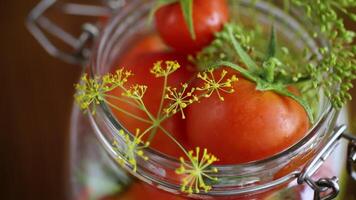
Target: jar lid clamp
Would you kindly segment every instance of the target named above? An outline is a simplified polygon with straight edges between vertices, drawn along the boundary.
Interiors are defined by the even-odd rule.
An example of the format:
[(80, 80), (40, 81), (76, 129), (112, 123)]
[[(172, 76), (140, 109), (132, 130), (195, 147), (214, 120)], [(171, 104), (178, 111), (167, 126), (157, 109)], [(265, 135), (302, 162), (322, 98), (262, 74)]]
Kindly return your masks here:
[[(52, 56), (68, 63), (73, 64), (84, 64), (90, 55), (90, 51), (87, 45), (99, 34), (99, 30), (96, 25), (89, 23), (85, 23), (81, 26), (83, 30), (78, 39), (51, 21), (45, 14), (50, 8), (54, 8), (59, 9), (62, 13), (70, 15), (85, 16), (92, 17), (109, 16), (113, 10), (118, 8), (123, 5), (123, 1), (115, 0), (107, 0), (101, 5), (90, 5), (60, 2), (56, 0), (42, 0), (30, 13), (26, 21), (27, 28), (44, 49)], [(70, 47), (74, 51), (70, 52), (62, 50), (52, 43), (45, 33), (53, 36)]]
[(356, 181), (356, 172), (353, 167), (356, 163), (356, 138), (350, 134), (346, 133), (347, 125), (342, 125), (336, 128), (335, 128), (334, 132), (329, 140), (323, 148), (319, 152), (304, 168), (299, 175), (297, 179), (298, 184), (307, 183), (314, 191), (314, 200), (330, 200), (336, 198), (339, 192), (339, 186), (337, 177), (327, 178), (320, 178), (319, 180), (315, 181), (311, 178), (313, 175), (320, 167), (338, 145), (341, 138), (349, 142), (348, 146), (347, 161), (347, 170), (351, 177)]

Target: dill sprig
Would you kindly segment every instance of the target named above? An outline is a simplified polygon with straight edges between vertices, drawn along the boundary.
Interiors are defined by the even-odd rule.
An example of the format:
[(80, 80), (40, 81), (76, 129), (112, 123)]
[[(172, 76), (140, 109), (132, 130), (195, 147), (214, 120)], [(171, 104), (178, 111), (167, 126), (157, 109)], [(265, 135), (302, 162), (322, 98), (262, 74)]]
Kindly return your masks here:
[(353, 86), (352, 82), (356, 77), (356, 60), (355, 56), (356, 52), (356, 46), (352, 44), (355, 36), (355, 32), (346, 29), (342, 18), (341, 18), (339, 12), (349, 17), (355, 21), (356, 19), (356, 15), (348, 10), (350, 8), (356, 6), (356, 1), (352, 0), (290, 0), (292, 4), (303, 8), (309, 20), (315, 25), (319, 27), (319, 32), (315, 30), (314, 37), (324, 37), (329, 42), (329, 46), (320, 48), (319, 53), (324, 57), (316, 64), (309, 63), (308, 70), (312, 77), (314, 87), (321, 87), (325, 92), (326, 96), (330, 99), (333, 106), (338, 109), (342, 107), (351, 97), (349, 91)]
[[(153, 76), (164, 79), (162, 87), (162, 96), (157, 117), (149, 111), (144, 101), (148, 86), (137, 84), (130, 86), (126, 85), (129, 77), (134, 74), (121, 68), (114, 74), (108, 74), (101, 77), (97, 76), (91, 79), (84, 73), (80, 83), (75, 85), (77, 90), (76, 101), (84, 111), (89, 110), (95, 111), (96, 106), (102, 103), (105, 103), (112, 108), (132, 118), (150, 125), (147, 129), (143, 130), (136, 129), (136, 134), (134, 135), (128, 133), (123, 130), (119, 130), (118, 135), (125, 143), (125, 147), (120, 146), (116, 137), (113, 143), (113, 149), (118, 152), (117, 162), (121, 165), (130, 165), (133, 172), (137, 172), (137, 158), (143, 159), (144, 161), (150, 158), (144, 154), (144, 149), (149, 147), (150, 143), (154, 138), (157, 129), (161, 130), (170, 139), (180, 148), (189, 162), (185, 162), (182, 156), (181, 160), (181, 167), (175, 171), (179, 174), (186, 174), (185, 178), (182, 178), (182, 191), (189, 193), (199, 193), (201, 190), (207, 192), (213, 187), (204, 181), (205, 179), (218, 180), (209, 174), (218, 172), (215, 168), (210, 169), (210, 165), (218, 159), (214, 155), (208, 154), (205, 148), (201, 157), (199, 153), (199, 147), (196, 148), (196, 155), (191, 151), (188, 152), (162, 125), (165, 120), (180, 112), (184, 120), (184, 109), (190, 105), (197, 102), (203, 98), (209, 98), (214, 92), (223, 100), (222, 93), (233, 93), (233, 83), (237, 81), (236, 75), (228, 76), (227, 71), (222, 71), (220, 75), (212, 69), (198, 74), (196, 78), (203, 82), (203, 86), (193, 87), (186, 83), (182, 83), (180, 88), (175, 88), (168, 85), (168, 77), (181, 67), (177, 61), (159, 61), (155, 63), (150, 71)], [(130, 112), (130, 111), (111, 103), (110, 99), (118, 100), (139, 109), (145, 113), (147, 118), (142, 117)], [(117, 96), (113, 96), (110, 92), (116, 89), (122, 90), (121, 95)], [(143, 139), (149, 132), (150, 134), (147, 140)], [(94, 115), (96, 112), (90, 112)]]
[[(118, 133), (124, 140), (127, 146), (127, 147), (124, 154), (125, 158), (123, 158), (119, 156), (115, 160), (122, 166), (124, 165), (126, 160), (133, 168), (133, 172), (137, 172), (137, 164), (136, 157), (140, 157), (144, 160), (149, 160), (148, 156), (145, 155), (143, 150), (148, 147), (149, 147), (150, 143), (148, 142), (143, 142), (142, 136), (145, 134), (141, 134), (139, 129), (136, 129), (136, 133), (134, 137), (131, 138), (131, 136), (123, 130), (121, 128)], [(113, 144), (114, 150), (119, 151), (120, 147), (119, 143), (115, 140)]]
[(176, 173), (180, 175), (186, 175), (184, 176), (181, 188), (182, 191), (190, 194), (194, 193), (200, 193), (200, 190), (205, 190), (203, 191), (208, 192), (212, 187), (205, 182), (205, 178), (206, 179), (214, 181), (218, 181), (218, 178), (210, 175), (218, 172), (217, 168), (211, 166), (214, 162), (218, 161), (217, 157), (207, 152), (208, 151), (204, 147), (202, 155), (199, 146), (194, 151), (192, 150), (188, 152), (189, 156), (188, 157), (190, 163), (187, 163), (183, 157), (180, 158), (181, 165), (177, 170), (176, 168)]

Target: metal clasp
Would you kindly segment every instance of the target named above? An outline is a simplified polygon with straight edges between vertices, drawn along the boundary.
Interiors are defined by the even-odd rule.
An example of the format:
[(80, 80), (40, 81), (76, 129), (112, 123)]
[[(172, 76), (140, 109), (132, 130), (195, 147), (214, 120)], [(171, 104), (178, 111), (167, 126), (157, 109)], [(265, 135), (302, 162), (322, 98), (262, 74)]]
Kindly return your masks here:
[[(95, 25), (86, 23), (82, 26), (83, 30), (78, 39), (58, 26), (47, 17), (44, 14), (52, 7), (60, 10), (62, 13), (71, 15), (92, 16), (108, 16), (113, 10), (107, 6), (84, 5), (80, 4), (58, 2), (57, 0), (42, 0), (30, 13), (26, 22), (27, 27), (32, 34), (41, 45), (49, 54), (66, 62), (73, 64), (82, 64), (88, 57), (91, 51), (87, 48), (89, 42), (98, 35), (99, 30)], [(71, 52), (67, 52), (60, 49), (50, 41), (45, 32), (55, 37), (74, 50)]]
[(334, 133), (331, 137), (327, 143), (324, 148), (322, 148), (312, 161), (308, 163), (304, 169), (301, 172), (297, 180), (298, 184), (307, 183), (314, 191), (314, 200), (330, 200), (336, 198), (339, 192), (339, 186), (337, 177), (327, 178), (321, 178), (316, 181), (311, 178), (338, 145), (341, 138), (345, 139), (349, 141), (347, 160), (347, 169), (350, 175), (356, 180), (356, 173), (354, 169), (354, 166), (356, 162), (356, 138), (350, 134), (345, 133), (347, 126), (343, 125), (334, 129)]
[(347, 170), (349, 174), (353, 179), (354, 180), (356, 180), (356, 172), (355, 168), (356, 160), (356, 137), (350, 134), (344, 134), (343, 137), (350, 141), (348, 145), (348, 149), (347, 166)]

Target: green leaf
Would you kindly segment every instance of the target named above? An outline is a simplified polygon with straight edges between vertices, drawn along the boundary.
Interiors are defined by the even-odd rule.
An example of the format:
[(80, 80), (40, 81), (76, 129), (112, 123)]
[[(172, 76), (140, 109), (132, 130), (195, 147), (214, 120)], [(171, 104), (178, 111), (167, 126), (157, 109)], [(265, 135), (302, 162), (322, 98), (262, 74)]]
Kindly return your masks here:
[(258, 66), (257, 65), (252, 59), (244, 50), (240, 44), (236, 39), (233, 34), (233, 32), (232, 27), (228, 25), (227, 28), (229, 36), (229, 37), (236, 52), (240, 57), (241, 59), (248, 68), (254, 72), (255, 72), (258, 70)]
[(251, 81), (256, 82), (256, 83), (259, 82), (258, 78), (249, 71), (242, 67), (238, 65), (228, 61), (218, 61), (210, 65), (210, 67), (215, 68), (221, 67), (222, 66), (226, 66), (231, 68), (241, 73), (243, 76)]
[(270, 36), (269, 42), (267, 50), (267, 56), (266, 60), (268, 60), (273, 57), (275, 57), (276, 53), (277, 43), (276, 37), (276, 33), (274, 25), (272, 25)]
[(194, 31), (193, 14), (193, 0), (180, 0), (180, 3), (184, 18), (189, 30), (191, 36), (194, 41), (196, 38), (195, 29)]

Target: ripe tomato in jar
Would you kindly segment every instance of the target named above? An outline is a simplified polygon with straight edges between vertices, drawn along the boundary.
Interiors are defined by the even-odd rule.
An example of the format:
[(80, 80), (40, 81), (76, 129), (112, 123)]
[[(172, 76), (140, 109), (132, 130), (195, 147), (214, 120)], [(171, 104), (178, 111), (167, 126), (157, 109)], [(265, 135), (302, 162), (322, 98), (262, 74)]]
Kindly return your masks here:
[[(221, 101), (215, 93), (208, 98), (202, 99), (200, 103), (194, 104), (187, 108), (187, 132), (189, 142), (194, 146), (198, 146), (206, 148), (220, 159), (220, 164), (239, 164), (264, 159), (280, 152), (286, 149), (294, 144), (304, 137), (309, 127), (309, 122), (308, 117), (303, 107), (291, 98), (279, 95), (271, 91), (258, 91), (255, 84), (239, 76), (239, 81), (233, 83), (234, 92), (230, 94), (224, 94), (224, 101)], [(234, 74), (234, 70), (226, 69), (230, 74)], [(203, 82), (197, 82), (200, 86)], [(215, 73), (220, 73), (218, 69)]]
[(195, 36), (195, 40), (192, 36), (189, 30), (187, 23), (184, 18), (180, 3), (178, 2), (166, 5), (158, 9), (155, 14), (155, 18), (156, 28), (162, 39), (167, 45), (180, 52), (189, 53), (197, 52), (210, 43), (214, 38), (214, 34), (222, 29), (224, 23), (228, 21), (229, 16), (228, 11), (228, 5), (226, 0), (193, 0), (193, 7), (192, 12)]

